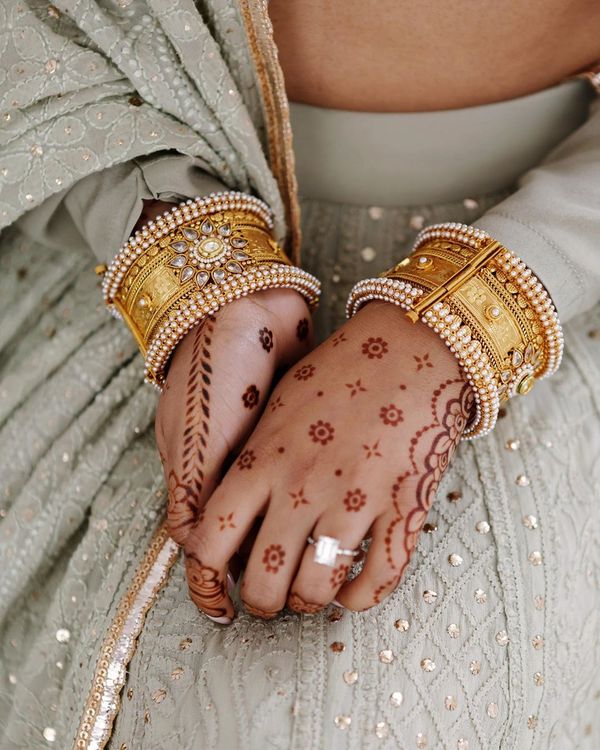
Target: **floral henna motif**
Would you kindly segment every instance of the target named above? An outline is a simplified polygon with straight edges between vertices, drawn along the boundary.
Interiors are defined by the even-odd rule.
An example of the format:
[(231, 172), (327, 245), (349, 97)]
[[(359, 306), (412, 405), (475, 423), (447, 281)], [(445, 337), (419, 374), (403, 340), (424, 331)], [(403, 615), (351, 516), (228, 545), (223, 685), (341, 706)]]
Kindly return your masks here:
[(355, 383), (349, 383), (345, 384), (348, 389), (349, 387), (350, 391), (350, 396), (353, 397), (360, 392), (366, 392), (367, 390), (362, 384), (359, 378)]
[(205, 612), (214, 617), (220, 617), (227, 614), (227, 608), (216, 606), (225, 598), (225, 583), (220, 579), (217, 569), (204, 565), (194, 552), (185, 554), (185, 565), (190, 595), (195, 604)]
[(180, 482), (174, 470), (169, 471), (168, 488), (167, 523), (170, 535), (174, 541), (181, 545), (183, 545), (191, 528), (197, 520), (196, 515), (197, 508), (196, 499), (188, 486)]
[(350, 566), (346, 564), (342, 564), (333, 569), (331, 574), (330, 581), (331, 586), (337, 589), (346, 581)]
[(301, 488), (297, 493), (289, 492), (290, 497), (293, 499), (293, 510), (302, 505), (308, 505), (310, 504), (309, 500), (305, 498), (304, 492), (304, 488)]
[(309, 379), (314, 376), (316, 369), (313, 365), (309, 364), (305, 364), (299, 368), (294, 372), (294, 378), (298, 380), (305, 381)]
[(232, 511), (225, 516), (218, 516), (220, 524), (220, 530), (222, 531), (228, 528), (237, 528), (233, 522), (233, 517), (234, 515)]
[(348, 492), (344, 498), (344, 504), (348, 512), (359, 512), (362, 507), (366, 504), (367, 495), (359, 489), (348, 491)]
[(274, 345), (273, 341), (273, 335), (272, 331), (265, 327), (259, 331), (259, 340), (261, 344), (263, 349), (268, 353), (272, 350)]
[(267, 572), (277, 573), (278, 571), (284, 563), (285, 557), (285, 551), (280, 544), (271, 544), (265, 549), (262, 560)]
[(369, 459), (372, 457), (382, 457), (382, 453), (379, 450), (379, 439), (372, 446), (366, 445), (368, 444), (363, 444), (363, 448), (366, 452), (366, 458)]
[(289, 608), (296, 612), (308, 614), (314, 614), (323, 609), (325, 605), (316, 603), (307, 602), (296, 593), (292, 592), (288, 598), (287, 604)]
[(304, 341), (307, 339), (309, 332), (309, 323), (308, 319), (304, 318), (298, 322), (296, 330), (296, 335), (299, 341)]
[(313, 442), (317, 442), (324, 446), (333, 439), (335, 430), (331, 424), (322, 420), (318, 420), (315, 424), (310, 425), (309, 434)]
[(381, 359), (388, 351), (388, 344), (380, 337), (375, 337), (377, 338), (370, 337), (362, 345), (362, 353), (370, 359), (376, 358)]
[(259, 404), (260, 393), (255, 385), (250, 385), (247, 389), (242, 396), (242, 400), (246, 408), (251, 409), (255, 408)]
[(388, 407), (381, 407), (379, 415), (385, 425), (396, 426), (404, 420), (403, 411), (391, 403)]
[(244, 449), (240, 455), (237, 461), (237, 465), (240, 470), (250, 470), (256, 458), (254, 451), (251, 449)]

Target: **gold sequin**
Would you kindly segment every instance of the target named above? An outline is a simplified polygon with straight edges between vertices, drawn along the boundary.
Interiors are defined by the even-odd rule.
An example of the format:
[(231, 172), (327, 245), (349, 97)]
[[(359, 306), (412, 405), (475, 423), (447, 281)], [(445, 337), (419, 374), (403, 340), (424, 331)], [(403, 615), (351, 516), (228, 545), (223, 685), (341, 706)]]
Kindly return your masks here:
[(184, 673), (184, 669), (181, 667), (177, 667), (172, 671), (171, 675), (171, 679), (174, 680), (179, 680), (183, 673)]
[(533, 648), (537, 650), (541, 650), (544, 646), (544, 639), (542, 635), (537, 634), (533, 636), (532, 641)]
[(469, 750), (469, 743), (467, 739), (463, 738), (459, 738), (457, 742), (457, 750)]
[(505, 446), (506, 449), (512, 451), (516, 451), (519, 449), (520, 445), (520, 440), (516, 439), (510, 439), (506, 441)]
[(498, 716), (499, 712), (499, 707), (497, 703), (491, 702), (487, 704), (487, 713), (490, 718), (495, 718)]
[(424, 750), (428, 745), (428, 741), (426, 736), (424, 733), (418, 732), (416, 736), (416, 747), (420, 750)]
[(422, 530), (425, 533), (431, 534), (435, 532), (437, 529), (437, 524), (428, 522), (423, 525)]
[(404, 619), (397, 619), (394, 624), (394, 626), (398, 631), (402, 632), (406, 632), (409, 628), (409, 624), (408, 620)]
[(350, 715), (343, 715), (339, 714), (334, 718), (334, 722), (337, 727), (342, 730), (346, 730), (350, 725), (352, 720)]
[(473, 675), (477, 675), (479, 674), (481, 669), (481, 665), (479, 661), (477, 660), (472, 660), (469, 665), (469, 670)]
[(396, 707), (400, 707), (403, 701), (403, 696), (401, 692), (399, 691), (394, 691), (390, 696), (390, 702), (392, 706)]
[(154, 702), (158, 704), (162, 702), (166, 696), (167, 694), (165, 690), (161, 688), (157, 690), (153, 693), (151, 697)]
[(448, 557), (448, 563), (453, 567), (457, 567), (463, 564), (463, 557), (456, 553), (451, 553)]
[(544, 608), (544, 596), (537, 594), (534, 598), (534, 605), (536, 609), (541, 610)]
[(14, 684), (13, 685), (17, 683), (17, 678), (15, 674), (11, 673), (9, 673), (9, 680), (10, 684)]
[(192, 639), (188, 637), (187, 637), (183, 639), (182, 639), (179, 645), (179, 649), (183, 651), (188, 649), (192, 643)]
[(343, 616), (343, 612), (340, 608), (336, 607), (328, 614), (328, 618), (329, 622), (335, 622), (340, 620)]
[(394, 659), (394, 655), (391, 649), (385, 649), (379, 652), (379, 660), (383, 663), (390, 664)]
[(380, 220), (383, 215), (383, 208), (376, 206), (371, 206), (368, 210), (369, 217), (373, 220)]
[(529, 486), (530, 482), (529, 478), (525, 475), (521, 474), (516, 477), (515, 482), (517, 485), (522, 487)]
[(529, 715), (527, 721), (527, 725), (529, 729), (534, 729), (536, 728), (538, 724), (538, 720), (537, 716), (533, 715)]
[(483, 589), (479, 588), (475, 590), (474, 595), (475, 600), (479, 603), (485, 603), (487, 600), (487, 595)]
[(507, 632), (504, 630), (502, 630), (497, 632), (495, 638), (497, 643), (501, 646), (505, 646), (508, 644), (509, 640)]
[(544, 679), (542, 673), (538, 671), (534, 673), (533, 677), (534, 683), (537, 686), (542, 686), (544, 683)]
[(423, 593), (423, 597), (424, 601), (428, 603), (432, 603), (436, 601), (438, 595), (436, 591), (430, 590), (425, 590)]
[(449, 502), (456, 503), (462, 499), (462, 494), (459, 490), (455, 490), (450, 492), (447, 494), (447, 499)]
[(532, 565), (537, 566), (541, 565), (543, 560), (542, 559), (542, 553), (538, 550), (534, 550), (527, 556)]
[(468, 197), (464, 199), (463, 200), (463, 205), (466, 209), (471, 210), (476, 210), (479, 206), (479, 205), (478, 201), (472, 198)]
[(477, 522), (475, 527), (477, 532), (480, 534), (484, 535), (490, 532), (490, 525), (487, 521), (483, 520)]
[(343, 677), (345, 684), (352, 685), (356, 683), (358, 679), (358, 672), (352, 670), (348, 670), (343, 673)]
[(388, 735), (388, 727), (386, 723), (382, 721), (377, 723), (375, 727), (375, 732), (376, 736), (380, 739), (385, 739)]
[(49, 743), (55, 742), (57, 734), (55, 729), (52, 727), (45, 727), (43, 731), (43, 736), (45, 740)]
[(340, 653), (344, 651), (345, 649), (345, 644), (339, 641), (335, 641), (330, 644), (330, 648), (332, 652), (336, 653)]
[(65, 628), (59, 628), (56, 632), (55, 636), (57, 641), (61, 643), (67, 643), (70, 638), (70, 631)]
[(460, 634), (460, 629), (457, 623), (450, 623), (447, 628), (447, 631), (450, 637), (454, 639), (458, 638)]
[(457, 706), (457, 702), (455, 697), (451, 695), (447, 695), (445, 698), (444, 703), (446, 709), (451, 711), (456, 710)]
[(436, 668), (436, 664), (432, 659), (428, 658), (423, 658), (420, 663), (420, 665), (423, 671), (430, 672), (434, 671)]
[(533, 530), (538, 528), (538, 523), (537, 518), (533, 515), (525, 515), (522, 520), (523, 525), (527, 528)]
[(415, 214), (410, 217), (409, 223), (411, 228), (415, 230), (420, 230), (423, 228), (425, 221), (425, 217), (421, 215)]

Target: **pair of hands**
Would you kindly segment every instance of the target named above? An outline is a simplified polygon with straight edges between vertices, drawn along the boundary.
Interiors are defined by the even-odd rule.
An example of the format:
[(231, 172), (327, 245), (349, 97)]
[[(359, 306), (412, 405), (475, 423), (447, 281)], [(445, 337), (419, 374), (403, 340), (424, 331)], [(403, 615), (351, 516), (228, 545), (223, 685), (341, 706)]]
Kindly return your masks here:
[[(437, 487), (470, 416), (474, 399), (455, 359), (438, 336), (425, 325), (409, 323), (402, 310), (386, 302), (370, 302), (319, 347), (312, 349), (311, 319), (303, 299), (294, 290), (266, 290), (231, 303), (190, 331), (175, 349), (156, 414), (156, 436), (168, 486), (168, 525), (172, 538), (183, 546), (190, 596), (197, 606), (216, 622), (230, 623), (235, 613), (229, 593), (234, 582), (231, 572), (245, 567), (240, 593), (246, 609), (259, 617), (272, 618), (286, 605), (297, 612), (314, 613), (333, 601), (353, 610), (363, 610), (379, 602), (395, 589), (410, 558)], [(372, 539), (362, 572), (350, 582), (346, 579), (353, 557), (339, 555), (335, 569), (314, 562), (314, 546), (306, 544), (308, 535), (338, 537), (342, 548), (355, 549), (366, 536)]]

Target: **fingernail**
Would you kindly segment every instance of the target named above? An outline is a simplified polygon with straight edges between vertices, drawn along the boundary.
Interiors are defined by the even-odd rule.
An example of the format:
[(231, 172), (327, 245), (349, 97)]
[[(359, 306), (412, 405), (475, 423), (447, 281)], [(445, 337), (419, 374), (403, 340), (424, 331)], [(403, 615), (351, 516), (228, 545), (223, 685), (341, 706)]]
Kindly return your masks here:
[(346, 609), (346, 607), (335, 599), (331, 601), (331, 603), (336, 606), (343, 609)]
[(215, 622), (219, 624), (230, 624), (232, 620), (229, 617), (225, 616), (217, 617), (211, 616), (205, 613), (208, 618), (214, 622)]
[(227, 587), (229, 595), (231, 596), (235, 588), (236, 583), (231, 572), (228, 571), (227, 576)]

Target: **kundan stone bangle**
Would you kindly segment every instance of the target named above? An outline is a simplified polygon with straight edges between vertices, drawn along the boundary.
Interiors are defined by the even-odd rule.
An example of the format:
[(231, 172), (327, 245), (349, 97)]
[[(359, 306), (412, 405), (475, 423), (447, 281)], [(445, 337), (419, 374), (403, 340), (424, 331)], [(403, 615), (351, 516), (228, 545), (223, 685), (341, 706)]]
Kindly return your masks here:
[(482, 436), (494, 428), (500, 404), (512, 396), (529, 392), (537, 380), (555, 372), (561, 361), (563, 349), (562, 330), (552, 301), (540, 281), (520, 258), (478, 228), (458, 223), (446, 223), (427, 226), (416, 238), (411, 255), (378, 278), (361, 281), (351, 291), (347, 305), (347, 315), (351, 316), (370, 299), (383, 299), (404, 307), (411, 321), (421, 320), (438, 333), (455, 356), (473, 389), (476, 403), (476, 413), (462, 436), (466, 439)]
[(244, 193), (232, 191), (212, 194), (182, 203), (148, 223), (128, 240), (107, 269), (100, 269), (104, 274), (102, 287), (105, 303), (115, 316), (125, 321), (135, 337), (145, 360), (144, 380), (161, 389), (167, 364), (176, 345), (191, 328), (229, 302), (262, 289), (278, 287), (292, 288), (302, 294), (311, 308), (317, 307), (321, 284), (315, 277), (293, 265), (271, 234), (273, 224), (270, 209), (263, 201)]

